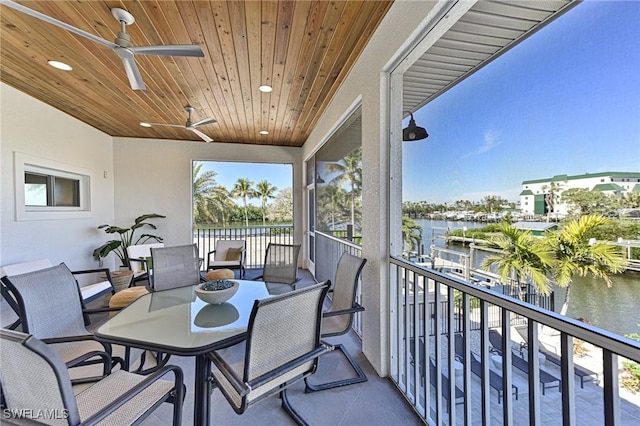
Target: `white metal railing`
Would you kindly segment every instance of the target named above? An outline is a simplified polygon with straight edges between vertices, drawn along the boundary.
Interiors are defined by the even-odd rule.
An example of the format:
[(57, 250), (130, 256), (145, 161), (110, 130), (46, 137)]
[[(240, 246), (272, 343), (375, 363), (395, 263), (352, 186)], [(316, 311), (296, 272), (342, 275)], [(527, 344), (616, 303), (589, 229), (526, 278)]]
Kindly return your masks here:
[(219, 240), (246, 240), (246, 268), (259, 268), (263, 267), (265, 253), (269, 242), (280, 244), (293, 244), (293, 225), (267, 225), (269, 226), (229, 227), (216, 227), (198, 228), (194, 229), (193, 238), (199, 249), (200, 255), (206, 262), (208, 252), (215, 250), (215, 243)]
[[(592, 424), (621, 425), (621, 398), (619, 388), (619, 356), (640, 363), (640, 343), (632, 340), (453, 277), (392, 257), (390, 261), (390, 355), (392, 380), (428, 424), (476, 424), (480, 418), (483, 424), (519, 424), (540, 425), (551, 416), (566, 425), (585, 424), (585, 415)], [(581, 377), (579, 390), (575, 385), (574, 375), (584, 371), (574, 360), (574, 344), (578, 339), (591, 345), (593, 354), (601, 354), (601, 364), (602, 388), (586, 389)], [(528, 354), (538, 354), (542, 347), (539, 342), (551, 329), (559, 343), (558, 366), (541, 368), (540, 357)], [(512, 318), (517, 316), (527, 318), (525, 335), (529, 344), (521, 353), (512, 352)], [(497, 362), (500, 368), (490, 367), (492, 356), (490, 340), (497, 335), (490, 330), (491, 315), (500, 315), (499, 338), (495, 345), (504, 348)], [(588, 413), (576, 412), (576, 399), (585, 400), (587, 392), (593, 397)], [(472, 328), (472, 309), (479, 310), (479, 324)], [(517, 377), (519, 385), (518, 393), (525, 398), (514, 401)], [(554, 402), (550, 402), (554, 386), (558, 388)], [(462, 324), (461, 331), (455, 332), (458, 320)], [(547, 332), (539, 335), (540, 326)]]

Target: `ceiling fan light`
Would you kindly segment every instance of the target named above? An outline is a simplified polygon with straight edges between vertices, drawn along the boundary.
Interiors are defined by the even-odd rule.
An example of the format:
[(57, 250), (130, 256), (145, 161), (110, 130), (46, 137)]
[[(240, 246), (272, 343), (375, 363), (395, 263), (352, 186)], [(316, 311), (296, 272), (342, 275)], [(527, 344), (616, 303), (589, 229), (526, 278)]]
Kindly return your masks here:
[(267, 85), (262, 85), (258, 87), (258, 90), (262, 92), (267, 93), (271, 92), (274, 89), (271, 86)]
[(140, 126), (145, 127), (152, 127), (152, 125), (146, 122), (140, 122)]
[(53, 60), (49, 60), (47, 63), (51, 66), (57, 69), (65, 71), (71, 71), (73, 68), (69, 65), (65, 63), (58, 61)]

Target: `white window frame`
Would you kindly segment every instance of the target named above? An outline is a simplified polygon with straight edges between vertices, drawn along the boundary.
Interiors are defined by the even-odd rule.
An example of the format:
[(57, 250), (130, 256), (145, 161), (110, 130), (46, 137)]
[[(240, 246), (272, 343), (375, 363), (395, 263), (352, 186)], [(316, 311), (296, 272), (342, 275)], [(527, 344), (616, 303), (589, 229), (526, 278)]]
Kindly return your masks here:
[[(92, 171), (81, 167), (34, 156), (19, 152), (14, 152), (15, 205), (16, 221), (43, 220), (71, 219), (86, 218), (92, 217)], [(25, 172), (34, 173), (77, 180), (79, 181), (79, 191), (80, 207), (56, 206), (26, 206), (25, 201)]]

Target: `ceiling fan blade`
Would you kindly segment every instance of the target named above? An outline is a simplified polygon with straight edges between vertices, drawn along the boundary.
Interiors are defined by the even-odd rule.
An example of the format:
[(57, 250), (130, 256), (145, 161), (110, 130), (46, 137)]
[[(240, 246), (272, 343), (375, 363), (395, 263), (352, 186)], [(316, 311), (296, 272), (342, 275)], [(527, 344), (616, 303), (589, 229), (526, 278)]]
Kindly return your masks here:
[(199, 121), (193, 124), (192, 123), (192, 127), (196, 127), (204, 125), (211, 124), (216, 122), (216, 119), (212, 118), (208, 118)]
[(1, 4), (51, 24), (103, 45), (107, 47), (114, 48), (118, 46), (115, 43), (101, 38), (95, 35), (75, 27), (44, 14), (28, 8), (22, 5), (9, 0), (0, 0)]
[(135, 90), (145, 90), (146, 88), (139, 70), (137, 66), (133, 57), (122, 57), (122, 61), (128, 78), (130, 83), (131, 88)]
[(202, 139), (206, 142), (208, 142), (208, 143), (213, 141), (214, 140), (202, 132), (192, 127), (187, 127), (188, 130), (190, 130), (196, 134)]
[(205, 57), (201, 47), (197, 45), (158, 45), (156, 46), (137, 46), (128, 48), (135, 54), (146, 55), (176, 56)]
[(173, 124), (159, 123), (154, 123), (148, 122), (147, 124), (151, 125), (152, 126), (159, 126), (170, 127), (181, 128), (185, 128), (185, 127), (182, 123), (182, 125)]

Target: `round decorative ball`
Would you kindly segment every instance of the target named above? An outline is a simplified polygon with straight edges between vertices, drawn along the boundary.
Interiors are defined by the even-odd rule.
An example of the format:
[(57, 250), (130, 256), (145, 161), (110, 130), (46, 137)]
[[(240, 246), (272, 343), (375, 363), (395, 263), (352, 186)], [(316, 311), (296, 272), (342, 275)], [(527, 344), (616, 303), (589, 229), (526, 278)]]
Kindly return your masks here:
[(217, 270), (212, 270), (206, 273), (205, 275), (205, 279), (210, 280), (216, 280), (233, 279), (235, 276), (233, 271), (229, 269), (215, 269)]
[(220, 304), (225, 302), (233, 296), (237, 291), (239, 287), (239, 283), (237, 281), (225, 280), (215, 280), (213, 281), (208, 281), (196, 287), (195, 292), (196, 296), (207, 303), (216, 304)]

